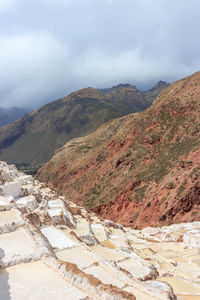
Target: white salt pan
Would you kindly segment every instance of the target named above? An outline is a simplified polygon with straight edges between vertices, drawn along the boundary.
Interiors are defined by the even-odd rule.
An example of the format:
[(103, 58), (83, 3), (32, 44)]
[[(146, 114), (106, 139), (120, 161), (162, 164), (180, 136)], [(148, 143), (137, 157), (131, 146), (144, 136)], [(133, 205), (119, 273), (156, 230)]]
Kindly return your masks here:
[(52, 247), (60, 249), (63, 249), (71, 247), (76, 245), (74, 241), (69, 238), (68, 238), (66, 234), (60, 230), (57, 229), (53, 227), (46, 227), (42, 229), (41, 228), (42, 233), (43, 233), (50, 243)]

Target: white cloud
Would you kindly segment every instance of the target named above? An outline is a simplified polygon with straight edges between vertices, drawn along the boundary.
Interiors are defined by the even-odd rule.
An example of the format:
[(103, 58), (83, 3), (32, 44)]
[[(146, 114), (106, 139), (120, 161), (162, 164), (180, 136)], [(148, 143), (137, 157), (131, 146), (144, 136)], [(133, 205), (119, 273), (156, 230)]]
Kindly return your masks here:
[(114, 0), (57, 0), (29, 0), (0, 0), (0, 97), (0, 105), (38, 105), (65, 95), (73, 90), (87, 86), (104, 87), (121, 82), (127, 82), (135, 84), (140, 87), (151, 84), (158, 80), (167, 80), (171, 81), (187, 75), (196, 71), (200, 68), (200, 42), (198, 38), (199, 34), (200, 21), (199, 16), (200, 4), (199, 0)]
[(0, 0), (0, 10), (4, 10), (9, 9), (12, 5), (12, 4), (11, 0)]
[(50, 97), (63, 85), (62, 75), (59, 76), (60, 69), (65, 69), (67, 72), (67, 68), (72, 66), (67, 66), (67, 62), (69, 62), (69, 52), (66, 45), (63, 45), (54, 37), (45, 32), (33, 32), (30, 34), (13, 37), (0, 37), (0, 43), (2, 46), (0, 49), (0, 58), (1, 62), (0, 75), (1, 86), (0, 89), (0, 93), (5, 94), (2, 104), (8, 106), (15, 102), (21, 104), (25, 103), (27, 106), (29, 100), (34, 101), (34, 105), (45, 99), (45, 101), (47, 96)]

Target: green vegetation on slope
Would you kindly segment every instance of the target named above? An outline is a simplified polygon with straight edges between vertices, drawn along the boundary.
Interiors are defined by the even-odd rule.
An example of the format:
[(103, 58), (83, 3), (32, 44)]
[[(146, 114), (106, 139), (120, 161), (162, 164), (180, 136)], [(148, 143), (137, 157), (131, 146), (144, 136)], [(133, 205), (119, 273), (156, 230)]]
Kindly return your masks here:
[[(37, 110), (6, 126), (0, 129), (0, 159), (5, 160), (9, 163), (16, 163), (20, 169), (34, 173), (40, 166), (51, 158), (57, 148), (59, 148), (67, 142), (75, 137), (80, 137), (86, 135), (95, 130), (103, 123), (111, 119), (119, 117), (132, 112), (143, 110), (151, 104), (152, 100), (146, 99), (142, 92), (138, 91), (135, 87), (128, 85), (120, 85), (105, 92), (90, 88), (84, 89), (73, 93), (65, 98), (55, 101), (43, 106)], [(161, 87), (156, 87), (154, 93), (158, 93)], [(152, 96), (152, 89), (150, 93)]]

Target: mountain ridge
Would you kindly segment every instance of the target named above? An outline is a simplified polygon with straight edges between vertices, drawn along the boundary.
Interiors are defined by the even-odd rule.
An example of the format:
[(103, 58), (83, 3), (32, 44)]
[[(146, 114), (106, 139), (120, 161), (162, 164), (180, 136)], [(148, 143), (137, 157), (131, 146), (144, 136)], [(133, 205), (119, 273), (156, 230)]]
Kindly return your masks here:
[(72, 140), (60, 149), (49, 162), (38, 172), (38, 178), (69, 197), (74, 201), (85, 205), (89, 210), (93, 210), (101, 216), (124, 225), (139, 228), (146, 226), (154, 226), (167, 225), (175, 222), (200, 220), (198, 210), (200, 202), (200, 154), (199, 150), (200, 140), (199, 130), (200, 126), (200, 72), (174, 83), (162, 91), (153, 104), (147, 110), (110, 121), (102, 126), (95, 132), (83, 138)]
[[(105, 95), (99, 89), (88, 88), (76, 91), (65, 97), (54, 101), (45, 105), (16, 121), (0, 129), (0, 159), (8, 161), (10, 163), (15, 163), (19, 166), (27, 168), (32, 167), (37, 168), (50, 159), (56, 149), (62, 146), (69, 140), (75, 137), (83, 136), (97, 129), (103, 123), (111, 119), (133, 112), (146, 109), (153, 101), (145, 98), (142, 93), (129, 85), (128, 89), (126, 86), (118, 88), (117, 92), (113, 91)], [(157, 88), (154, 93), (158, 93), (161, 89)]]

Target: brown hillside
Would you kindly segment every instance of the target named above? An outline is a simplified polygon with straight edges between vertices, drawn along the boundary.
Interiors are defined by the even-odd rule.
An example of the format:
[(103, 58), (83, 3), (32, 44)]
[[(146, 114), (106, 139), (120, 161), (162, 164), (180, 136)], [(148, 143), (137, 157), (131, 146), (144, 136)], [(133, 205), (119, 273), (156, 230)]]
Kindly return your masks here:
[(85, 137), (72, 140), (59, 150), (49, 162), (38, 172), (38, 178), (64, 194), (74, 201), (85, 205), (89, 210), (93, 210), (103, 217), (136, 228), (147, 226), (155, 226), (186, 221), (200, 220), (200, 97), (200, 72), (176, 82), (163, 91), (150, 108), (143, 112), (129, 115), (109, 122), (100, 127), (97, 131)]

